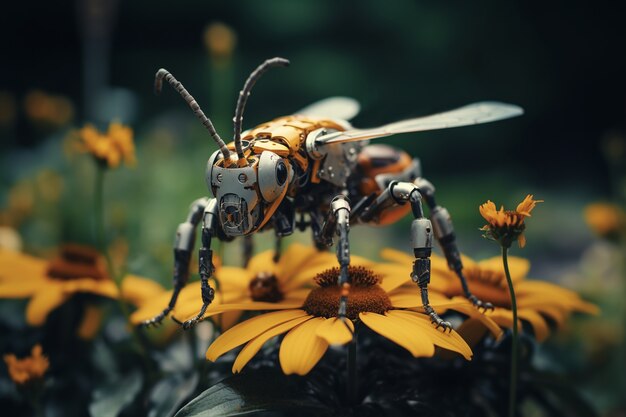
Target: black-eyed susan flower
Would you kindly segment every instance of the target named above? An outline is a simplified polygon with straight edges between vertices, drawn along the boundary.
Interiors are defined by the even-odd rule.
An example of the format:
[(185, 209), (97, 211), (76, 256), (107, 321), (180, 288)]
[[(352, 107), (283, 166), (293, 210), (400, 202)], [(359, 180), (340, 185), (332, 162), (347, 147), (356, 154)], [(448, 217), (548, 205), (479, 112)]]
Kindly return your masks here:
[[(508, 257), (509, 265), (512, 280), (515, 286), (519, 318), (530, 325), (538, 341), (544, 341), (550, 334), (549, 322), (555, 323), (560, 328), (571, 314), (577, 312), (597, 315), (598, 310), (596, 306), (581, 299), (578, 293), (549, 282), (527, 279), (527, 275), (530, 269), (530, 262), (526, 259), (518, 257)], [(463, 272), (473, 293), (482, 300), (492, 303), (495, 307), (493, 311), (487, 311), (483, 314), (490, 318), (503, 328), (511, 328), (513, 323), (510, 297), (501, 258), (495, 257), (477, 262), (466, 256), (462, 256), (464, 267)], [(433, 254), (431, 258), (431, 288), (452, 299), (464, 295), (460, 282), (454, 271), (450, 271), (444, 258)], [(384, 259), (396, 263), (405, 269), (411, 266), (414, 259), (411, 255), (391, 249), (385, 249), (380, 253)], [(477, 319), (473, 316), (464, 323), (466, 329), (471, 328), (484, 335), (485, 326), (472, 326), (473, 321)], [(402, 288), (411, 289), (414, 285), (407, 276)]]
[[(30, 298), (26, 311), (27, 322), (35, 327), (44, 324), (49, 313), (72, 297), (74, 294), (85, 293), (111, 298), (119, 298), (119, 291), (108, 272), (104, 258), (92, 248), (78, 245), (66, 245), (60, 249), (59, 255), (51, 260), (45, 260), (14, 251), (0, 249), (0, 298)], [(151, 280), (131, 275), (126, 275), (123, 286), (123, 295), (127, 294), (134, 302), (152, 295), (154, 290)]]
[[(216, 288), (216, 297), (206, 312), (205, 317), (222, 314), (220, 321), (223, 330), (235, 324), (241, 315), (241, 310), (266, 310), (299, 307), (307, 296), (313, 283), (312, 278), (317, 273), (337, 264), (336, 256), (332, 252), (320, 251), (314, 247), (294, 243), (284, 251), (277, 262), (273, 261), (274, 251), (270, 250), (258, 254), (252, 257), (246, 268), (223, 266), (217, 267), (214, 274), (219, 284)], [(202, 303), (199, 281), (186, 286), (181, 292), (173, 315), (178, 318), (196, 316)], [(137, 324), (161, 312), (171, 296), (171, 290), (143, 305), (131, 317), (131, 321)], [(367, 263), (367, 261), (355, 256), (354, 262)], [(223, 304), (229, 304), (225, 310)], [(236, 306), (246, 307), (241, 309)]]
[(622, 208), (617, 205), (609, 203), (593, 203), (585, 207), (584, 212), (585, 221), (588, 224), (592, 231), (602, 237), (610, 237), (622, 232), (626, 229), (626, 213)]
[(517, 207), (515, 211), (509, 210), (505, 210), (503, 206), (498, 211), (494, 202), (488, 201), (479, 207), (480, 213), (488, 223), (481, 229), (485, 232), (484, 236), (490, 239), (497, 241), (503, 246), (509, 248), (513, 242), (517, 240), (520, 247), (524, 247), (526, 242), (524, 235), (525, 225), (524, 221), (526, 217), (530, 217), (532, 211), (538, 202), (543, 202), (543, 200), (534, 200), (532, 195), (529, 194)]
[(21, 359), (19, 359), (13, 354), (6, 354), (3, 358), (7, 366), (10, 378), (18, 385), (23, 385), (35, 383), (42, 380), (49, 366), (49, 361), (47, 357), (43, 355), (43, 351), (41, 345), (37, 344), (31, 349), (31, 355)]
[(135, 152), (135, 147), (133, 139), (133, 132), (131, 128), (120, 123), (116, 122), (111, 122), (106, 133), (99, 132), (94, 126), (89, 124), (78, 131), (78, 137), (80, 141), (78, 145), (78, 149), (83, 152), (89, 153), (102, 165), (111, 168), (117, 168), (123, 160), (126, 165), (131, 166), (136, 163)]
[[(352, 340), (355, 321), (360, 321), (377, 333), (403, 347), (416, 357), (432, 357), (437, 347), (456, 352), (469, 360), (472, 355), (471, 349), (456, 332), (442, 332), (433, 326), (428, 315), (404, 308), (421, 308), (421, 301), (417, 288), (413, 289), (417, 296), (413, 298), (401, 291), (396, 292), (397, 281), (389, 280), (388, 286), (369, 267), (351, 266), (349, 270), (352, 283), (347, 309), (347, 320), (343, 322), (337, 318), (340, 290), (337, 284), (339, 269), (334, 267), (315, 276), (317, 285), (299, 304), (298, 308), (288, 308), (260, 315), (239, 324), (224, 333), (213, 342), (206, 354), (207, 359), (214, 361), (223, 354), (239, 346), (244, 345), (233, 365), (233, 372), (240, 372), (266, 342), (275, 337), (286, 333), (279, 350), (280, 365), (285, 374), (307, 374), (322, 357), (331, 344), (344, 344)], [(236, 310), (249, 309), (242, 303), (231, 308)], [(456, 303), (444, 298), (445, 307), (451, 307)], [(432, 307), (439, 308), (437, 297), (433, 297)], [(464, 304), (466, 300), (460, 300), (455, 304)], [(231, 307), (222, 304), (224, 311)]]

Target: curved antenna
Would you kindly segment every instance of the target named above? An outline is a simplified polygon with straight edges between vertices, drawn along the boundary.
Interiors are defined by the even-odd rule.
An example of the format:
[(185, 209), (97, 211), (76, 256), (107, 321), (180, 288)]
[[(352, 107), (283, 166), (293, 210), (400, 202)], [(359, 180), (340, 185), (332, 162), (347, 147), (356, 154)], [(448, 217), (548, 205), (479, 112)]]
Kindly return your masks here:
[(246, 81), (242, 90), (240, 91), (233, 121), (234, 125), (234, 141), (239, 161), (245, 161), (241, 140), (241, 136), (243, 119), (243, 112), (252, 88), (257, 81), (266, 71), (272, 67), (280, 66), (285, 67), (289, 65), (290, 61), (286, 59), (278, 57), (275, 57), (267, 60), (253, 71)]
[(156, 72), (155, 79), (154, 90), (156, 95), (159, 95), (162, 89), (163, 79), (169, 82), (172, 87), (178, 92), (191, 108), (194, 113), (209, 132), (219, 147), (225, 161), (230, 160), (230, 152), (223, 140), (216, 131), (211, 121), (204, 113), (196, 101), (176, 78), (168, 71), (162, 68)]

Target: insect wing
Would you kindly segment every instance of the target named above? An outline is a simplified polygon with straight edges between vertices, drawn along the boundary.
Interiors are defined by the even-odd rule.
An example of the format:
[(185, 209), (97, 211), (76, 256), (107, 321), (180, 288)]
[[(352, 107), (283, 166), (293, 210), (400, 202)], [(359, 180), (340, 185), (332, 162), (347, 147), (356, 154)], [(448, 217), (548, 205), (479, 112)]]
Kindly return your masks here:
[(349, 120), (356, 116), (360, 109), (359, 103), (354, 99), (346, 97), (331, 97), (314, 103), (295, 113), (301, 115), (344, 120)]
[(355, 129), (333, 133), (318, 138), (316, 142), (322, 144), (340, 143), (364, 140), (404, 133), (443, 129), (492, 122), (518, 116), (523, 114), (523, 109), (518, 106), (497, 102), (478, 102), (453, 110), (432, 115), (406, 120), (385, 125), (377, 128), (365, 129)]

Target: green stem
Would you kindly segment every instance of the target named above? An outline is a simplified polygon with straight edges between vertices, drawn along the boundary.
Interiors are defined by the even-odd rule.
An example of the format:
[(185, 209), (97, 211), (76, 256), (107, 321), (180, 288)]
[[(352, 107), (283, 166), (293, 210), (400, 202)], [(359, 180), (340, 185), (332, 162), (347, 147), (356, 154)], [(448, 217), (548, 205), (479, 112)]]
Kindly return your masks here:
[(117, 300), (121, 311), (130, 330), (131, 337), (138, 352), (145, 362), (145, 366), (148, 373), (153, 371), (151, 363), (147, 355), (147, 349), (141, 337), (137, 334), (137, 330), (130, 320), (130, 312), (127, 305), (122, 297), (122, 282), (124, 274), (116, 271), (109, 253), (105, 235), (104, 206), (104, 183), (106, 167), (98, 162), (96, 172), (94, 201), (95, 205), (96, 239), (99, 250), (105, 258), (109, 273), (118, 290), (118, 296)]
[(511, 301), (511, 309), (513, 313), (513, 329), (511, 353), (510, 380), (509, 409), (509, 417), (515, 417), (516, 399), (516, 391), (518, 368), (518, 325), (517, 306), (513, 283), (510, 274), (508, 263), (508, 248), (502, 245), (502, 258)]
[(348, 382), (347, 389), (347, 396), (349, 405), (355, 405), (357, 401), (358, 380), (357, 379), (357, 343), (356, 330), (351, 341), (348, 345), (347, 372), (347, 378)]

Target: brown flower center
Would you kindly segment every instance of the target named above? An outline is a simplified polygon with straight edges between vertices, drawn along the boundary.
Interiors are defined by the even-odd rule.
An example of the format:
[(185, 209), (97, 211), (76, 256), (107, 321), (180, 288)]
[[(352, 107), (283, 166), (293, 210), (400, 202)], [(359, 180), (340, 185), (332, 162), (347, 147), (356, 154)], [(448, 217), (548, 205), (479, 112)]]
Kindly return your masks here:
[[(378, 284), (381, 278), (372, 271), (364, 267), (356, 267), (350, 266), (348, 270), (352, 283), (348, 297), (347, 310), (347, 317), (353, 320), (357, 319), (360, 312), (371, 312), (382, 314), (392, 308), (391, 302), (386, 292)], [(324, 317), (328, 318), (337, 316), (341, 294), (341, 287), (338, 286), (339, 268), (332, 268), (317, 275), (314, 279), (320, 287), (312, 290), (305, 301), (303, 308), (308, 314), (318, 317)]]
[(250, 295), (253, 301), (278, 302), (284, 299), (284, 295), (280, 289), (278, 280), (275, 275), (267, 272), (261, 272), (251, 280), (249, 287)]
[(81, 278), (91, 278), (97, 280), (102, 280), (109, 279), (104, 259), (95, 249), (75, 244), (69, 244), (62, 247), (60, 254), (49, 262), (46, 273), (49, 277), (57, 279), (66, 280)]

